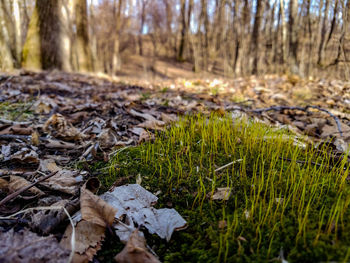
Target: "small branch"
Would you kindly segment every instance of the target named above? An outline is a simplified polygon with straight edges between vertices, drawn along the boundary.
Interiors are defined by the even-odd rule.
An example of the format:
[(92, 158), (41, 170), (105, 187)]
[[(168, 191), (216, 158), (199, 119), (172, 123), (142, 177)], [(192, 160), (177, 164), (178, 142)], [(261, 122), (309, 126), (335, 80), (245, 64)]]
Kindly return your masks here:
[(33, 123), (31, 121), (21, 122), (13, 121), (5, 119), (0, 119), (0, 123), (2, 124), (13, 125), (29, 125)]
[(15, 192), (9, 195), (0, 201), (0, 206), (4, 205), (4, 204), (13, 199), (25, 191), (29, 189), (39, 183), (55, 175), (58, 171), (52, 173), (51, 174), (41, 178), (37, 181), (27, 186), (22, 188)]

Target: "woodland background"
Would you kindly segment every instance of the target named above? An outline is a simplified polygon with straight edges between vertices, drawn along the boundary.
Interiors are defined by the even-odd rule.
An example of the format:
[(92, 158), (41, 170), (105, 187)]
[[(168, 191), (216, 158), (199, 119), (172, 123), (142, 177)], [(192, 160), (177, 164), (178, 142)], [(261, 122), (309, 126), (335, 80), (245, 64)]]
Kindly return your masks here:
[(348, 79), (350, 74), (349, 69), (349, 51), (350, 1), (341, 0), (185, 0), (18, 0), (0, 0), (0, 70), (9, 71), (16, 68), (39, 69), (58, 69), (68, 71), (86, 71), (102, 72), (112, 75), (121, 74), (131, 65), (133, 75), (139, 72), (152, 72), (162, 76), (167, 76), (166, 68), (157, 69), (156, 64), (164, 61), (178, 65), (194, 72), (207, 72), (224, 76), (243, 76), (253, 74), (287, 73), (296, 74), (303, 77), (314, 76)]

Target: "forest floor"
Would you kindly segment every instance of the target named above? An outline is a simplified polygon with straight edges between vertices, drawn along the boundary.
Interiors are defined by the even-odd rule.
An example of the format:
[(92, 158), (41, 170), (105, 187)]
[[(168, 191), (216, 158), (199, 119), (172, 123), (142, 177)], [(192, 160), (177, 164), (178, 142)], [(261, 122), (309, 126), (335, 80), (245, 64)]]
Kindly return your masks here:
[[(350, 202), (348, 179), (348, 153), (350, 140), (350, 83), (338, 80), (305, 80), (295, 76), (275, 75), (230, 79), (179, 74), (168, 71), (155, 73), (160, 78), (131, 78), (127, 73), (119, 78), (58, 72), (21, 72), (15, 75), (0, 75), (0, 240), (7, 240), (0, 245), (0, 262), (27, 262), (41, 258), (48, 262), (65, 262), (69, 259), (72, 239), (75, 247), (74, 262), (95, 261), (108, 262), (123, 248), (120, 233), (138, 229), (144, 233), (147, 242), (135, 232), (136, 237), (127, 235), (129, 248), (119, 255), (119, 263), (131, 258), (151, 262), (164, 261), (197, 262), (232, 261), (240, 262), (278, 260), (286, 259), (295, 262), (307, 259), (313, 261), (343, 260), (349, 258), (349, 238), (337, 233), (338, 228), (347, 231), (350, 218), (346, 208)], [(97, 197), (109, 189), (119, 189), (129, 183), (134, 188), (135, 182), (145, 188), (136, 190), (149, 198), (146, 215), (156, 218), (157, 213), (171, 210), (170, 234), (154, 230), (150, 218), (140, 223), (126, 212), (115, 219), (115, 211), (107, 197)], [(293, 183), (299, 186), (290, 195), (292, 207), (280, 205), (288, 195), (271, 194), (266, 190), (243, 190), (248, 185), (265, 185), (263, 189), (280, 184), (284, 192)], [(255, 171), (266, 163), (277, 165), (268, 170), (267, 183), (262, 182)], [(274, 170), (289, 174), (292, 181), (280, 182), (277, 178), (269, 179)], [(232, 179), (237, 171), (248, 176), (236, 186)], [(298, 181), (294, 174), (311, 174), (315, 177), (303, 176), (314, 183)], [(248, 222), (243, 229), (238, 222), (238, 210)], [(282, 219), (285, 212), (291, 220), (281, 226), (276, 217)], [(81, 213), (73, 217), (71, 224), (67, 218), (81, 209)], [(315, 223), (308, 236), (307, 223)], [(329, 206), (319, 203), (323, 197), (328, 200)], [(260, 216), (265, 213), (275, 219), (267, 220)], [(264, 231), (272, 228), (274, 233), (280, 228), (280, 235)], [(157, 198), (159, 210), (152, 208)], [(113, 227), (120, 231), (117, 238), (114, 233)], [(317, 185), (329, 185), (326, 191)], [(271, 213), (272, 206), (277, 204), (276, 212)], [(295, 216), (294, 210), (306, 212)], [(227, 174), (216, 175), (227, 168)], [(227, 153), (237, 147), (236, 154)], [(322, 211), (319, 215), (309, 211)], [(201, 176), (194, 176), (196, 169)], [(151, 71), (145, 66), (145, 74)], [(267, 138), (278, 138), (271, 142)], [(299, 163), (298, 168), (290, 164)], [(261, 203), (257, 196), (263, 196)], [(266, 199), (275, 200), (273, 204)]]

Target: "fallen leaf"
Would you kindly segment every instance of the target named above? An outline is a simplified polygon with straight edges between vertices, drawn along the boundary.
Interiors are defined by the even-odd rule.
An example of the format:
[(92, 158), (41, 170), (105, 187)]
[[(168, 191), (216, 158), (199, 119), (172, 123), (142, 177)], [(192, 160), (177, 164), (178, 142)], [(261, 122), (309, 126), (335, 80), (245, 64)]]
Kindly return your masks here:
[(217, 188), (212, 197), (212, 200), (222, 200), (226, 201), (229, 200), (230, 195), (231, 193), (231, 189), (229, 187), (225, 187), (223, 188)]
[(38, 164), (39, 162), (38, 154), (33, 150), (26, 147), (23, 147), (22, 149), (12, 154), (10, 160), (12, 161), (16, 161), (23, 164)]
[(127, 243), (123, 250), (118, 254), (114, 258), (116, 262), (121, 263), (159, 263), (160, 261), (152, 254), (147, 250), (146, 245), (146, 241), (142, 234), (137, 230), (135, 230), (130, 236), (130, 238)]
[(66, 263), (68, 260), (70, 254), (68, 249), (61, 248), (58, 244), (57, 240), (51, 235), (49, 236), (42, 237), (26, 229), (16, 232), (12, 229), (9, 231), (4, 233), (0, 232), (0, 262), (7, 263), (14, 263), (18, 262), (25, 263), (39, 262)]
[(149, 121), (156, 121), (156, 118), (150, 114), (146, 113), (141, 113), (136, 111), (132, 109), (129, 112), (131, 115), (142, 118)]
[(152, 130), (164, 130), (165, 122), (157, 120), (146, 120), (146, 121), (137, 125), (139, 127), (140, 127)]
[(34, 131), (31, 135), (31, 141), (33, 145), (38, 146), (39, 146), (40, 142), (40, 140), (39, 133), (36, 131)]
[(57, 113), (53, 115), (46, 121), (46, 122), (43, 127), (44, 132), (49, 132), (52, 136), (60, 138), (64, 138), (66, 140), (77, 140), (82, 138), (86, 136), (83, 134), (64, 118), (64, 116), (58, 113)]
[(110, 205), (98, 196), (94, 195), (90, 190), (86, 189), (86, 183), (81, 189), (81, 195), (80, 199), (82, 219), (103, 227), (105, 227), (112, 224), (116, 215), (117, 209)]
[[(105, 236), (105, 227), (83, 220), (76, 224), (75, 229), (75, 253), (73, 259), (73, 263), (84, 262), (88, 262), (92, 260), (94, 256), (101, 247), (101, 243)], [(65, 231), (60, 243), (60, 246), (66, 249), (70, 249), (71, 247), (72, 226), (69, 224)]]
[(52, 173), (58, 171), (55, 175), (40, 183), (40, 185), (43, 185), (51, 189), (66, 193), (73, 195), (78, 191), (80, 184), (83, 180), (83, 179), (79, 171), (59, 168), (53, 160), (42, 160), (39, 167), (40, 167), (41, 171), (46, 172), (48, 171)]
[[(8, 183), (8, 188), (10, 192), (15, 192), (31, 184), (32, 183), (23, 178), (18, 176), (12, 175), (10, 177), (9, 185)], [(34, 186), (25, 191), (28, 193), (28, 192), (32, 194), (30, 195), (34, 195), (41, 196), (46, 194), (35, 186)]]
[[(162, 238), (166, 239), (168, 241), (170, 240), (173, 232), (179, 230), (186, 228), (187, 223), (178, 213), (175, 209), (170, 209), (166, 208), (162, 209), (156, 209), (151, 207), (157, 202), (158, 198), (138, 184), (130, 184), (114, 188), (111, 192), (107, 192), (99, 196), (109, 204), (117, 209), (115, 216), (118, 219), (125, 215), (126, 215), (139, 226), (144, 226), (151, 234), (155, 233)], [(119, 237), (118, 231), (117, 234)]]

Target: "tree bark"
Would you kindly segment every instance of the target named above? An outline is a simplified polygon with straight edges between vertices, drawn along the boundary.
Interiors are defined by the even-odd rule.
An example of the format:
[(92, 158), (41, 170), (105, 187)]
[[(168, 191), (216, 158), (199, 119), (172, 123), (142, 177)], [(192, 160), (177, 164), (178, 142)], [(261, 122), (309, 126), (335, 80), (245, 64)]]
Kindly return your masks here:
[(256, 12), (254, 24), (253, 28), (251, 45), (250, 54), (254, 54), (253, 55), (252, 74), (257, 74), (258, 72), (259, 51), (259, 42), (260, 32), (261, 20), (263, 12), (263, 5), (262, 0), (257, 0), (256, 3), (257, 9), (256, 7)]
[(88, 24), (87, 4), (86, 0), (75, 0), (75, 12), (76, 34), (76, 44), (78, 64), (78, 70), (83, 72), (92, 71), (93, 69), (92, 62), (91, 51), (89, 43)]
[(142, 56), (143, 56), (143, 47), (142, 38), (143, 30), (146, 18), (146, 9), (147, 1), (149, 0), (141, 0), (141, 20), (139, 34), (138, 43), (139, 41), (139, 55)]
[(324, 0), (326, 1), (325, 10), (322, 22), (322, 26), (320, 34), (320, 40), (318, 52), (318, 57), (317, 64), (319, 64), (320, 65), (323, 59), (325, 43), (326, 35), (327, 31), (326, 27), (328, 26), (326, 24), (328, 19), (328, 15), (330, 4), (330, 0)]
[(63, 29), (62, 0), (37, 0), (30, 22), (26, 41), (23, 50), (23, 66), (27, 68), (36, 69), (53, 69), (70, 70), (69, 56), (66, 55), (67, 44), (67, 38)]
[(298, 15), (298, 0), (290, 0), (289, 5), (289, 69), (291, 73), (299, 75), (300, 74), (297, 56), (299, 40), (298, 42), (298, 27), (297, 29), (298, 24), (296, 23)]

